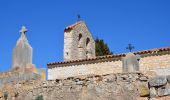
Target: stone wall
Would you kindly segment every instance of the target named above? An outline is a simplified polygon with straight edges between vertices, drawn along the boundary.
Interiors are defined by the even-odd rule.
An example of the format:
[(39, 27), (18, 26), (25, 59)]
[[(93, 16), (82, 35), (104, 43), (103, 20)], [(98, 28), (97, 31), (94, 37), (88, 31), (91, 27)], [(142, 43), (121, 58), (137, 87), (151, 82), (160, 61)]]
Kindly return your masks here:
[[(0, 89), (0, 100), (4, 100), (4, 93), (8, 94), (7, 99), (8, 100), (35, 100), (38, 96), (42, 96), (44, 100), (147, 100), (148, 92), (147, 92), (145, 97), (140, 97), (138, 90), (140, 79), (141, 77), (145, 77), (142, 74), (138, 73), (132, 73), (128, 74), (114, 74), (102, 76), (97, 75), (93, 75), (70, 78), (63, 80), (56, 80), (40, 82), (35, 81), (31, 81), (8, 84), (5, 88), (5, 86)], [(146, 83), (147, 79), (143, 82)]]
[(122, 62), (120, 61), (110, 61), (108, 62), (103, 62), (88, 64), (75, 65), (62, 67), (57, 67), (50, 69), (48, 69), (48, 80), (63, 79), (68, 77), (72, 77), (84, 75), (90, 75), (92, 74), (101, 75), (114, 73), (118, 73), (122, 72)]
[(5, 100), (34, 100), (39, 96), (43, 97), (43, 100), (169, 100), (170, 98), (169, 80), (169, 76), (167, 77), (158, 76), (150, 79), (146, 76), (140, 73), (123, 73), (119, 74), (99, 75), (90, 75), (75, 77), (70, 77), (66, 79), (60, 79), (44, 81), (34, 81), (36, 80), (28, 81), (21, 81), (16, 83), (14, 82), (6, 85), (2, 87), (0, 87), (0, 100), (4, 100), (5, 93), (6, 94), (7, 94), (6, 98), (8, 98)]
[[(25, 73), (23, 74), (18, 74), (11, 76), (0, 78), (0, 86), (5, 84), (8, 83), (15, 81), (18, 82), (18, 81), (29, 80), (40, 80), (40, 75), (39, 75), (35, 73)], [(2, 75), (1, 73), (0, 75)]]
[[(54, 80), (60, 78), (74, 77), (75, 76), (92, 74), (101, 75), (115, 73), (122, 73), (122, 64), (121, 57), (117, 58), (116, 59), (116, 60), (111, 58), (103, 61), (95, 61), (97, 60), (87, 62), (73, 63), (74, 64), (70, 63), (66, 64), (50, 65), (51, 68), (48, 68), (48, 79), (50, 80)], [(169, 75), (170, 73), (170, 53), (168, 52), (164, 52), (166, 53), (156, 54), (145, 54), (141, 55), (141, 60), (140, 58), (139, 64), (140, 72), (147, 73), (154, 73), (158, 75)]]
[(155, 74), (162, 75), (169, 75), (170, 73), (170, 54), (165, 54), (163, 55), (157, 55), (145, 57), (141, 58), (140, 63), (139, 61), (140, 65), (140, 70), (143, 72), (149, 71), (153, 71), (157, 73)]
[(0, 86), (1, 86), (7, 83), (22, 81), (27, 80), (27, 81), (29, 80), (33, 80), (42, 81), (46, 80), (46, 70), (42, 68), (39, 69), (38, 67), (38, 69), (34, 66), (30, 66), (32, 65), (28, 66), (23, 70), (23, 68), (21, 68), (10, 70), (6, 72), (1, 72), (0, 75)]

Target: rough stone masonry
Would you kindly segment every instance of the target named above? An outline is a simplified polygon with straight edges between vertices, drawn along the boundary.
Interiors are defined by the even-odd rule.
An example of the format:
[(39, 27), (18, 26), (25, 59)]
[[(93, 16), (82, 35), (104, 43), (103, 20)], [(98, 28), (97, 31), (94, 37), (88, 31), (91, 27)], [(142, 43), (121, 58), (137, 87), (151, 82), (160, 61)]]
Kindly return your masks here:
[[(62, 62), (56, 62), (48, 64), (48, 75), (49, 80), (47, 81), (28, 80), (16, 81), (4, 84), (0, 88), (0, 100), (34, 100), (40, 96), (45, 100), (170, 100), (170, 78), (168, 69), (170, 65), (170, 48), (169, 47), (165, 48), (161, 48), (149, 50), (142, 51), (133, 53), (130, 58), (134, 58), (129, 60), (129, 58), (126, 54), (119, 54), (109, 55), (101, 57), (94, 57), (86, 51), (85, 59), (75, 59)], [(124, 66), (126, 72), (122, 73), (122, 63), (121, 59), (124, 57), (128, 59), (125, 59), (125, 64)], [(138, 58), (134, 55), (140, 55), (140, 62), (138, 62)], [(74, 25), (67, 28), (66, 31), (70, 30)], [(89, 40), (87, 39), (86, 43), (89, 44)], [(83, 49), (83, 52), (90, 49)], [(78, 51), (78, 55), (75, 56), (79, 57), (80, 56)], [(164, 76), (161, 76), (162, 72)]]
[[(53, 62), (48, 64), (48, 79), (51, 80), (60, 79), (70, 77), (74, 77), (83, 75), (87, 75), (92, 74), (101, 75), (117, 73), (122, 73), (123, 66), (122, 61), (122, 57), (125, 57), (126, 54), (115, 54), (111, 55), (105, 56), (95, 58), (79, 60), (75, 60), (62, 62)], [(162, 75), (170, 75), (170, 48), (168, 47), (164, 48), (162, 48), (147, 50), (137, 52), (133, 53), (136, 54), (140, 55), (139, 68), (138, 70), (143, 73), (147, 74)]]
[(39, 96), (43, 97), (43, 100), (169, 100), (170, 98), (170, 88), (169, 84), (170, 84), (169, 80), (170, 76), (162, 77), (164, 76), (154, 77), (149, 79), (148, 76), (146, 76), (140, 73), (118, 73), (120, 74), (98, 75), (91, 75), (75, 77), (70, 77), (66, 79), (62, 79), (50, 80), (42, 82), (38, 81), (21, 81), (17, 83), (13, 82), (14, 83), (7, 84), (0, 88), (0, 100), (4, 100), (4, 96), (7, 95), (7, 99), (5, 100), (34, 100)]
[[(152, 49), (130, 53), (136, 55), (140, 56), (140, 61), (138, 61), (134, 64), (132, 65), (131, 63), (139, 59), (134, 58), (133, 60), (129, 60), (125, 62), (122, 62), (122, 58), (123, 58), (127, 55), (125, 54), (118, 54), (108, 55), (100, 57), (95, 57), (95, 43), (93, 37), (92, 39), (92, 35), (87, 27), (87, 26), (84, 21), (79, 21), (81, 22), (76, 22), (76, 23), (65, 28), (64, 33), (64, 61), (62, 62), (52, 62), (47, 64), (48, 66), (48, 78), (49, 80), (62, 79), (69, 77), (74, 77), (84, 75), (91, 75), (89, 74), (101, 75), (117, 73), (127, 72), (139, 71), (146, 74), (150, 74), (151, 73), (157, 75), (170, 75), (170, 47)], [(131, 65), (131, 68), (127, 68), (125, 63), (129, 63), (128, 65)], [(124, 69), (124, 71), (121, 70)]]
[(80, 21), (76, 23), (65, 28), (64, 31), (64, 61), (68, 61), (73, 60), (81, 59), (94, 58), (95, 56), (95, 42), (92, 36), (92, 35), (86, 25), (84, 21)]

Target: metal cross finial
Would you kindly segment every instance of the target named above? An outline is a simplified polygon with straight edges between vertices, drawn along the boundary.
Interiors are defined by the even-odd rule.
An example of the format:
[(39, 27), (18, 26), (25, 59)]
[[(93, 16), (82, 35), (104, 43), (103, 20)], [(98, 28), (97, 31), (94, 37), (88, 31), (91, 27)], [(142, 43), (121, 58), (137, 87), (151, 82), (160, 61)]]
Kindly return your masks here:
[(81, 18), (80, 14), (77, 15), (78, 21), (82, 20), (81, 19)]
[(131, 42), (129, 45), (128, 43), (128, 47), (125, 48), (128, 49), (131, 53), (132, 49), (136, 48), (133, 46), (132, 46)]
[(24, 34), (28, 31), (25, 26), (22, 26), (21, 31), (20, 29), (20, 33), (24, 33)]

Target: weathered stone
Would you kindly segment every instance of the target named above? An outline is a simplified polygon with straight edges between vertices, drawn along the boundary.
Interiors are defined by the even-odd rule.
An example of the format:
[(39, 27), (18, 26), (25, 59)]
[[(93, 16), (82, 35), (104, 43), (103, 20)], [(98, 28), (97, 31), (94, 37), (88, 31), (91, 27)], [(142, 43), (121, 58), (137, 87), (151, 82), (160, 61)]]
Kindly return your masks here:
[[(129, 72), (129, 74), (119, 74), (117, 75), (113, 74), (102, 76), (96, 76), (94, 75), (90, 77), (82, 78), (78, 78), (64, 79), (56, 82), (56, 80), (46, 81), (42, 82), (32, 81), (26, 81), (9, 85), (6, 87), (2, 88), (2, 90), (4, 89), (8, 91), (10, 91), (9, 94), (9, 100), (15, 99), (16, 100), (35, 100), (35, 99), (38, 95), (42, 95), (44, 100), (138, 100), (139, 96), (138, 91), (137, 93), (138, 86), (139, 85), (135, 84), (138, 78), (135, 76), (139, 74), (132, 74), (132, 76)], [(121, 81), (118, 83), (116, 82), (117, 78), (115, 76), (130, 78), (129, 77), (135, 77), (136, 81), (132, 82)], [(106, 82), (106, 80), (113, 81), (111, 82)], [(15, 98), (15, 93), (18, 93), (16, 97)], [(16, 86), (16, 84), (18, 84), (21, 86)], [(59, 85), (59, 84), (63, 84), (64, 85)], [(88, 83), (88, 84), (85, 83), (89, 82)], [(15, 92), (12, 91), (16, 90), (15, 91)], [(0, 90), (1, 92), (1, 87)]]
[(150, 90), (150, 97), (156, 97), (157, 95), (156, 89), (153, 87), (151, 87)]
[(170, 100), (170, 96), (166, 96), (162, 97), (154, 97), (146, 100)]
[(12, 61), (13, 61), (12, 63), (12, 67), (13, 69), (17, 68), (26, 67), (27, 64), (32, 64), (32, 48), (28, 42), (27, 38), (26, 37), (25, 32), (27, 32), (27, 29), (23, 26), (20, 32), (21, 32), (21, 36), (18, 40), (16, 46), (13, 50), (13, 54), (12, 58), (13, 56)]
[(78, 85), (83, 85), (84, 82), (83, 81), (79, 81), (75, 83)]
[(166, 77), (168, 82), (170, 85), (170, 75), (169, 75), (167, 76)]
[[(9, 96), (8, 100), (35, 100), (35, 99), (38, 95), (42, 95), (44, 100), (97, 100), (147, 100), (147, 98), (150, 98), (150, 100), (159, 100), (158, 96), (161, 96), (159, 98), (163, 98), (162, 96), (165, 96), (170, 95), (169, 92), (168, 85), (167, 83), (165, 88), (157, 87), (152, 87), (148, 90), (148, 84), (146, 81), (142, 81), (138, 80), (142, 77), (146, 77), (145, 76), (137, 74), (129, 73), (130, 74), (125, 73), (127, 74), (113, 74), (102, 76), (93, 76), (85, 78), (74, 78), (61, 80), (58, 82), (55, 80), (41, 82), (33, 81), (14, 83), (7, 85), (6, 87), (0, 88), (0, 94), (2, 90), (10, 91), (8, 96)], [(132, 78), (130, 77), (136, 77), (133, 79), (137, 79), (135, 81), (131, 81), (128, 82), (123, 80), (119, 80), (119, 82), (117, 82), (115, 76), (124, 77), (129, 80)], [(113, 79), (113, 82), (108, 82), (105, 80), (111, 80)], [(102, 78), (103, 80), (98, 82), (99, 78)], [(59, 85), (59, 84), (63, 84), (64, 85)], [(85, 83), (90, 82), (87, 84)]]
[(158, 96), (165, 96), (170, 95), (170, 87), (168, 86), (164, 86), (166, 87), (162, 87), (158, 88)]
[(116, 81), (116, 76), (115, 75), (111, 76), (108, 75), (106, 76), (105, 77), (103, 80), (108, 83), (111, 83)]
[(67, 27), (66, 29), (65, 27), (64, 36), (64, 61), (73, 60), (82, 59), (91, 58), (95, 57), (95, 42), (93, 38), (84, 21), (80, 21), (76, 23), (75, 23), (73, 28), (72, 25)]
[(149, 96), (149, 89), (146, 85), (142, 84), (144, 85), (139, 85), (139, 93), (141, 97), (145, 97)]
[(167, 80), (165, 76), (156, 76), (158, 77), (151, 78), (149, 81), (149, 86), (152, 87), (156, 87), (165, 85), (167, 82)]
[(139, 80), (142, 81), (147, 81), (149, 79), (146, 77), (140, 77)]

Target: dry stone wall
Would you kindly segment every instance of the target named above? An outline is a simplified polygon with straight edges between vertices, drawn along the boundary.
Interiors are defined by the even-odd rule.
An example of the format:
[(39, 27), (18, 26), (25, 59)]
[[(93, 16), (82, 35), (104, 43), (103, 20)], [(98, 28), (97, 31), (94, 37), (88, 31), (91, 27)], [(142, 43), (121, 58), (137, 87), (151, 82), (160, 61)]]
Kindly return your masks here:
[(90, 75), (75, 77), (70, 77), (66, 79), (60, 79), (44, 81), (38, 81), (34, 80), (30, 81), (22, 81), (15, 83), (6, 84), (6, 85), (0, 88), (0, 100), (4, 100), (5, 96), (7, 100), (34, 100), (39, 96), (43, 97), (43, 100), (169, 100), (170, 98), (169, 80), (169, 76), (157, 76), (149, 79), (148, 76), (146, 76), (140, 73), (123, 73), (121, 74), (97, 75)]

